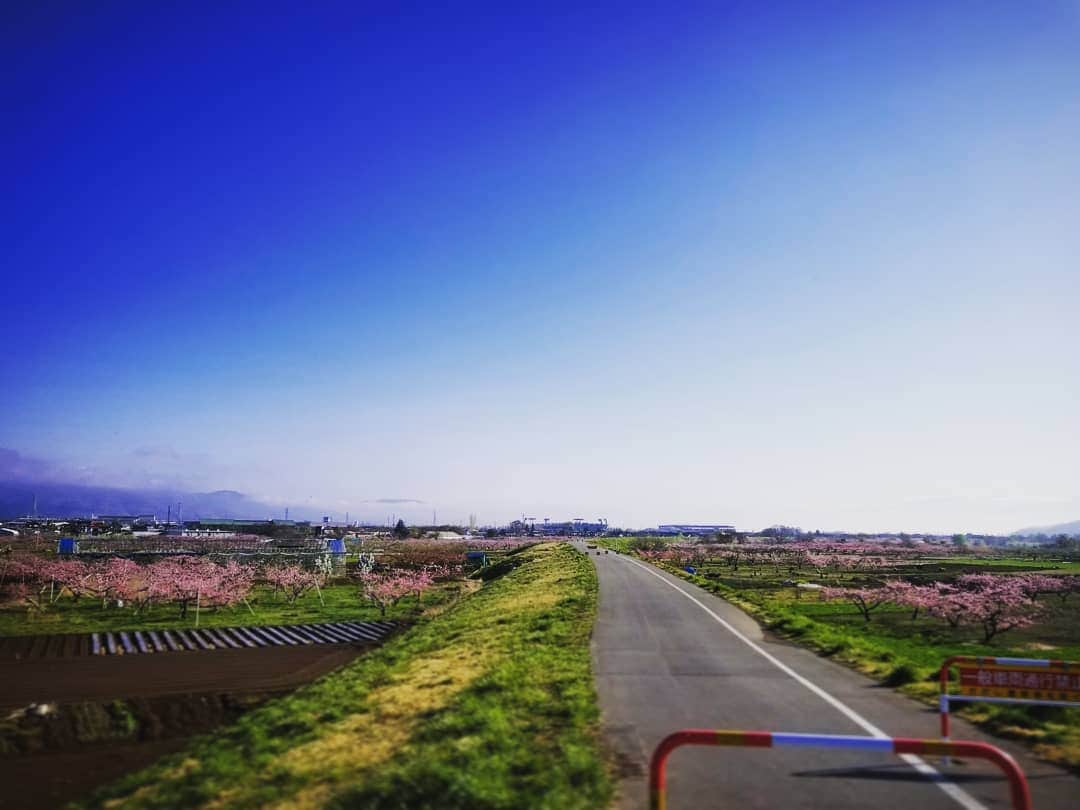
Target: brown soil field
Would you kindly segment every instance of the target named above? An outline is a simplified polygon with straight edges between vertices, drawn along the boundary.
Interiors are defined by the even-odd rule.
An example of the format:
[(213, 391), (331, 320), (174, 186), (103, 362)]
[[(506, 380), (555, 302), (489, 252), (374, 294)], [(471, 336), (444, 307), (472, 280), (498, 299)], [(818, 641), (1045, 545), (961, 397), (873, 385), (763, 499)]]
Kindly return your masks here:
[[(151, 712), (173, 709), (181, 717), (190, 716), (197, 728), (182, 722), (185, 734), (206, 732), (230, 714), (222, 705), (222, 696), (255, 696), (259, 699), (290, 691), (339, 667), (363, 653), (369, 644), (315, 644), (311, 645), (128, 656), (89, 656), (0, 661), (0, 708), (4, 713), (35, 703), (104, 703), (119, 699), (143, 703), (149, 699)], [(0, 808), (52, 810), (186, 745), (186, 736), (170, 736), (160, 739), (99, 743), (17, 755), (0, 755)], [(202, 702), (197, 696), (211, 696), (206, 717), (197, 717)], [(63, 727), (50, 736), (55, 741), (73, 736)], [(174, 735), (175, 728), (161, 732)]]
[(84, 656), (68, 658), (40, 658), (25, 660), (0, 660), (0, 709), (15, 709), (32, 703), (96, 701), (127, 698), (206, 693), (271, 692), (292, 689), (334, 669), (356, 656), (364, 648), (352, 644), (328, 645), (316, 645), (127, 656)]
[(4, 788), (0, 795), (0, 808), (15, 810), (54, 810), (125, 774), (151, 764), (159, 758), (185, 747), (186, 738), (173, 739), (95, 747), (85, 750), (42, 753), (16, 757), (0, 758), (0, 783)]

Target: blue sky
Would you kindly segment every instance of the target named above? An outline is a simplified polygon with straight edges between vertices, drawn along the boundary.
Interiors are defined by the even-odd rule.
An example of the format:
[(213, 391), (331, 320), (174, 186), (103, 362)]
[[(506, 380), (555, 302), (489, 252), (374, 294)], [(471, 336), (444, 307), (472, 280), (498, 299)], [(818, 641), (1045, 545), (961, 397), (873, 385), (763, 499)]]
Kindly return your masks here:
[(273, 503), (315, 503), (365, 516), (363, 500), (417, 498), (416, 514), (498, 521), (521, 515), (607, 517), (613, 524), (706, 521), (860, 529), (1001, 530), (1080, 517), (1076, 472), (1080, 383), (1080, 3), (1038, 3), (760, 4), (508, 11), (504, 5), (444, 11), (389, 5), (222, 4), (195, 12), (122, 3), (5, 7), (0, 43), (5, 79), (4, 318), (0, 370), (10, 389), (0, 419), (0, 445), (48, 463), (56, 475), (108, 484), (240, 489)]

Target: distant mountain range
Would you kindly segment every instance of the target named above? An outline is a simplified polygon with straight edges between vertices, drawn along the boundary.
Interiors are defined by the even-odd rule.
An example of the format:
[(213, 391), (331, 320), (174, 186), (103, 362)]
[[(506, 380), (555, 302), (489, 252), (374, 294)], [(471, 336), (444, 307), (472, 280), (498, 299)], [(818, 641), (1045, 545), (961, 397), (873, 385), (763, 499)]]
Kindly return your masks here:
[[(77, 516), (153, 514), (164, 521), (171, 505), (172, 515), (176, 519), (177, 503), (182, 501), (184, 520), (203, 518), (283, 518), (283, 508), (265, 504), (239, 492), (228, 490), (201, 493), (100, 487), (74, 484), (20, 481), (0, 481), (0, 519), (25, 516), (31, 513), (36, 495), (38, 514), (42, 516)], [(319, 513), (310, 509), (290, 509), (290, 518), (318, 520)]]
[(1013, 533), (1013, 536), (1034, 535), (1040, 534), (1051, 535), (1057, 535), (1061, 534), (1070, 535), (1080, 535), (1080, 520), (1044, 526), (1024, 528)]

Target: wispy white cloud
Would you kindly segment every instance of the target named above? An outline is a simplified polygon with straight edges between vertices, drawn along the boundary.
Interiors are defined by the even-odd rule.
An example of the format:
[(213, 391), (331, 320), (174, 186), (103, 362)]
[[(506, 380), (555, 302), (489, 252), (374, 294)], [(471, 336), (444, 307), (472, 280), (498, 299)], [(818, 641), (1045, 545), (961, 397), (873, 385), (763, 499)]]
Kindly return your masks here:
[(1010, 505), (1068, 504), (1080, 500), (1077, 496), (1057, 494), (1041, 494), (987, 490), (963, 490), (953, 492), (906, 495), (902, 500), (906, 503), (948, 503)]

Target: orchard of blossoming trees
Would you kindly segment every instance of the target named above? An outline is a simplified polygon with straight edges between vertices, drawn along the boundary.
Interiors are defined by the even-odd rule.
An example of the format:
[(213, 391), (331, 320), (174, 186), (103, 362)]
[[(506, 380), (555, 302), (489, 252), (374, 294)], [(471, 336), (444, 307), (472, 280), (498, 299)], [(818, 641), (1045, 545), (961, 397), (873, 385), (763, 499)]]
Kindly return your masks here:
[(176, 605), (179, 609), (181, 618), (185, 617), (190, 606), (199, 603), (210, 606), (226, 606), (245, 600), (252, 587), (255, 572), (252, 567), (230, 561), (222, 565), (201, 557), (171, 557), (152, 564), (146, 567), (145, 576), (146, 587), (143, 593), (148, 602), (164, 602)]
[[(294, 604), (313, 591), (323, 604), (323, 588), (329, 584), (329, 572), (321, 567), (273, 560), (261, 564), (230, 559), (219, 561), (200, 555), (168, 556), (143, 565), (122, 557), (83, 559), (28, 554), (0, 556), (0, 601), (22, 606), (33, 612), (46, 612), (56, 605), (97, 601), (103, 607), (122, 607), (138, 614), (150, 605), (172, 605), (182, 620), (193, 606), (212, 608), (243, 604), (251, 611), (250, 595), (257, 585), (286, 604)], [(350, 588), (360, 600), (377, 608), (381, 615), (404, 598), (415, 594), (417, 600), (436, 583), (462, 578), (465, 572), (466, 552), (481, 544), (489, 552), (506, 552), (522, 545), (511, 541), (483, 541), (478, 544), (423, 542), (390, 542), (361, 555), (362, 562), (353, 579), (338, 577), (337, 585)]]
[(378, 608), (382, 616), (386, 615), (387, 609), (408, 595), (415, 594), (418, 601), (424, 592), (433, 586), (439, 573), (445, 575), (445, 570), (401, 569), (392, 569), (387, 571), (361, 571), (358, 576), (362, 596)]
[(319, 553), (325, 550), (325, 541), (320, 537), (291, 539), (285, 544), (273, 538), (257, 535), (236, 534), (222, 537), (159, 535), (134, 537), (128, 536), (97, 536), (79, 539), (80, 552), (87, 553), (134, 555), (147, 554), (228, 554), (232, 553), (263, 554), (286, 550), (292, 552), (302, 550), (311, 553)]
[(136, 612), (152, 604), (171, 604), (177, 608), (182, 619), (190, 607), (196, 603), (208, 607), (228, 606), (243, 601), (251, 591), (256, 573), (254, 568), (232, 561), (220, 565), (203, 556), (167, 557), (144, 567), (123, 557), (96, 561), (34, 557), (7, 559), (0, 566), (0, 585), (9, 598), (20, 601), (33, 610), (43, 611), (65, 597), (78, 601), (84, 599), (99, 599), (103, 607), (110, 603), (129, 604)]
[(847, 601), (854, 605), (866, 621), (870, 621), (872, 611), (884, 604), (891, 604), (912, 609), (911, 619), (915, 620), (921, 612), (945, 621), (952, 629), (965, 624), (980, 626), (983, 642), (988, 642), (1000, 633), (1034, 624), (1046, 608), (1037, 600), (1040, 595), (1054, 593), (1064, 599), (1080, 589), (1080, 576), (1014, 575), (969, 574), (958, 577), (955, 583), (935, 583), (927, 585), (916, 585), (900, 580), (890, 580), (875, 588), (825, 588), (821, 594), (823, 599)]
[(1036, 624), (1048, 613), (1047, 597), (1057, 596), (1059, 606), (1080, 588), (1080, 577), (1074, 575), (1034, 573), (962, 573), (987, 558), (1002, 557), (1001, 552), (974, 553), (969, 549), (942, 547), (910, 547), (857, 542), (836, 543), (804, 542), (718, 546), (682, 543), (637, 552), (645, 559), (689, 568), (708, 577), (739, 577), (739, 587), (751, 587), (756, 578), (763, 588), (780, 586), (779, 579), (792, 586), (796, 579), (809, 579), (828, 586), (820, 590), (822, 600), (849, 603), (866, 622), (883, 606), (909, 607), (911, 621), (927, 615), (954, 629), (969, 626), (978, 628), (984, 644), (1007, 631)]
[(658, 548), (636, 549), (639, 556), (646, 559), (680, 565), (702, 566), (706, 564), (725, 567), (733, 571), (744, 569), (759, 573), (768, 571), (775, 575), (809, 574), (820, 579), (844, 579), (856, 575), (880, 576), (893, 570), (923, 567), (929, 568), (941, 564), (973, 563), (1008, 556), (1000, 550), (994, 549), (922, 545), (918, 546), (889, 545), (853, 541), (841, 543), (822, 541), (802, 541), (798, 542), (716, 545), (697, 543), (660, 544)]
[(361, 597), (379, 609), (381, 615), (385, 616), (387, 609), (413, 594), (419, 602), (423, 593), (439, 582), (457, 579), (464, 575), (466, 564), (466, 551), (483, 551), (487, 553), (508, 553), (531, 544), (533, 540), (521, 539), (500, 539), (496, 540), (472, 540), (467, 543), (456, 541), (443, 542), (403, 541), (380, 544), (377, 553), (370, 556), (371, 561), (378, 560), (378, 566), (360, 566), (355, 573)]
[(294, 603), (300, 598), (313, 589), (318, 590), (326, 583), (326, 572), (318, 569), (312, 570), (296, 564), (268, 567), (263, 574), (263, 579), (277, 591), (281, 593), (289, 603)]

